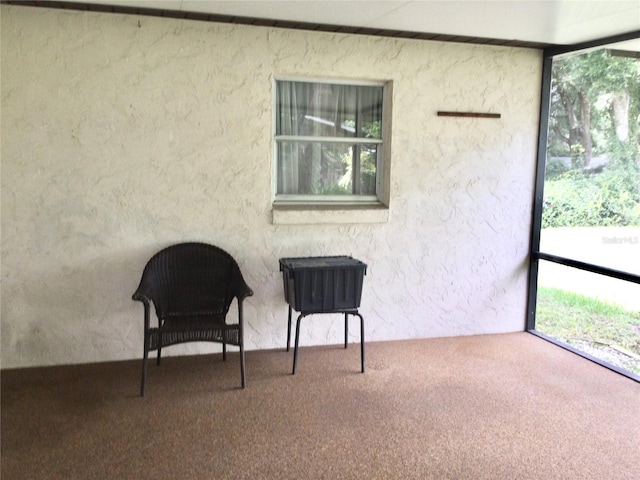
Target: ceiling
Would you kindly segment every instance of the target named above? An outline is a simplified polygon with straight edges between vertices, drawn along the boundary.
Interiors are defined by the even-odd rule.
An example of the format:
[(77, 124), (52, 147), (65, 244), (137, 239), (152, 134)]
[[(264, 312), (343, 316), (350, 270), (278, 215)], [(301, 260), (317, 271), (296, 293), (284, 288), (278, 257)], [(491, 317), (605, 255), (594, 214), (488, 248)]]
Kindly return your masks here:
[[(640, 30), (640, 0), (390, 0), (291, 0), (287, 1), (255, 0), (79, 0), (91, 9), (101, 5), (117, 7), (165, 11), (174, 15), (193, 19), (195, 14), (214, 16), (213, 20), (221, 19), (241, 23), (257, 23), (256, 19), (262, 19), (266, 25), (304, 27), (332, 26), (332, 30), (359, 33), (393, 33), (397, 36), (424, 38), (426, 34), (445, 36), (500, 40), (516, 44), (521, 43), (536, 46), (575, 44)], [(640, 51), (640, 40), (636, 39), (624, 47)], [(32, 2), (71, 5), (78, 5), (78, 0), (71, 2)]]

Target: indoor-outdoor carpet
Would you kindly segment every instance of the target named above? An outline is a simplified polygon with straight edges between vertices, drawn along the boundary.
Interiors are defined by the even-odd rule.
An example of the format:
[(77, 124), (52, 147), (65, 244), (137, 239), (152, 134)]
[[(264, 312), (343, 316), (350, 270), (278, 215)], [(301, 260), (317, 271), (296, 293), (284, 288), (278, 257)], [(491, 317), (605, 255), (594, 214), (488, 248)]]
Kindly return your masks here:
[(2, 371), (1, 385), (1, 480), (74, 479), (578, 479), (640, 479), (640, 384), (525, 332), (511, 334), (371, 343), (367, 344), (366, 373), (360, 374), (359, 344), (307, 347), (300, 350), (296, 375), (291, 375), (292, 352), (281, 350), (247, 352), (247, 390), (240, 389), (239, 361), (235, 351), (222, 363), (220, 354), (164, 358), (160, 368), (151, 359), (145, 399), (138, 396), (141, 361), (134, 361)]

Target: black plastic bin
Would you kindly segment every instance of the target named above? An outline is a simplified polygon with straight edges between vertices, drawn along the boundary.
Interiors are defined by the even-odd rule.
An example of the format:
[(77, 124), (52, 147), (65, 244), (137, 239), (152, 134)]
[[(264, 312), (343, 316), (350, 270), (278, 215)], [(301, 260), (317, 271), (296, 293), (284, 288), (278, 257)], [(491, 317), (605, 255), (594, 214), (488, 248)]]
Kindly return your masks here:
[(318, 313), (356, 309), (360, 306), (363, 280), (368, 265), (349, 256), (333, 256), (326, 257), (280, 258), (280, 269), (283, 273), (284, 291), (285, 301), (294, 309), (299, 312)]

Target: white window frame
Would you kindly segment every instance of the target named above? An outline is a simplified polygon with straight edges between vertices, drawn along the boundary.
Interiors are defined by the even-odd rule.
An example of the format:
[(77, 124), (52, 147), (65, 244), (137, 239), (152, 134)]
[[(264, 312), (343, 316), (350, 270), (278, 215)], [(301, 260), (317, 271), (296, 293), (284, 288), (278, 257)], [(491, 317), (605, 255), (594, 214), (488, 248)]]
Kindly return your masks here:
[[(274, 206), (315, 207), (321, 206), (332, 207), (343, 207), (363, 206), (388, 207), (389, 199), (388, 191), (389, 187), (390, 128), (391, 82), (382, 80), (378, 81), (325, 78), (317, 77), (301, 77), (279, 76), (273, 78), (272, 140), (272, 202)], [(383, 95), (381, 135), (380, 139), (349, 137), (342, 138), (334, 137), (326, 137), (278, 135), (276, 130), (278, 110), (277, 93), (277, 83), (284, 81), (357, 86), (374, 86), (383, 88)], [(375, 195), (313, 195), (277, 194), (278, 170), (278, 144), (285, 141), (308, 141), (329, 143), (374, 144), (380, 145), (377, 152), (376, 165)]]

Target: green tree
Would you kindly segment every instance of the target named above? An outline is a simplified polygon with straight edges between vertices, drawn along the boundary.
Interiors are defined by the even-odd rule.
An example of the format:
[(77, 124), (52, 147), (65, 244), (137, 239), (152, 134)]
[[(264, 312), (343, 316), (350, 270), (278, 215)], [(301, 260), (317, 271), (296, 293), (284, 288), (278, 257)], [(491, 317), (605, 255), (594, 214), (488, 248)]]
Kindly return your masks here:
[[(640, 140), (638, 123), (640, 119), (640, 60), (617, 55), (608, 49), (562, 58), (554, 61), (549, 126), (550, 124), (543, 218), (543, 227), (578, 226), (640, 226)], [(588, 168), (594, 155), (606, 156), (607, 163), (596, 168)], [(553, 157), (570, 156), (572, 160), (569, 166)]]
[(624, 144), (630, 142), (634, 145), (638, 145), (638, 118), (640, 98), (640, 63), (637, 59), (613, 55), (610, 50), (604, 49), (571, 56), (554, 60), (552, 83), (552, 101), (550, 114), (549, 151), (553, 154), (571, 156), (573, 167), (589, 167), (595, 149), (600, 153), (625, 151)]

